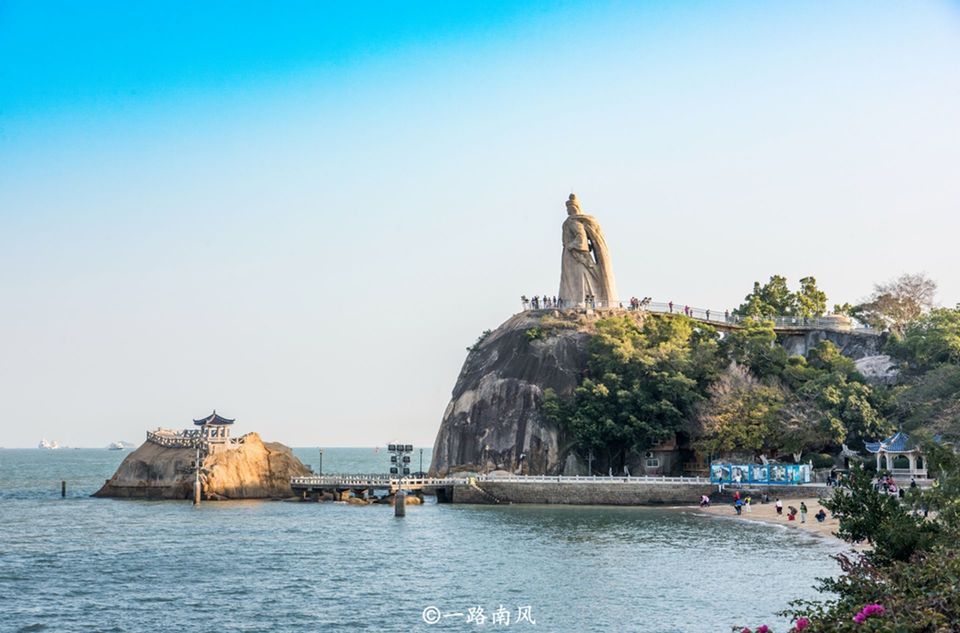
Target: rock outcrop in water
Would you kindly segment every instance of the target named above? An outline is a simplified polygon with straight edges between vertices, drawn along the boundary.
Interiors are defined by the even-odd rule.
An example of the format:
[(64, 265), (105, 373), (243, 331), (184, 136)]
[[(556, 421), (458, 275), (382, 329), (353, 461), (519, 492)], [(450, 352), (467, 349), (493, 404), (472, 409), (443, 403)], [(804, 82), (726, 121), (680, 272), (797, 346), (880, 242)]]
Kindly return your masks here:
[[(208, 455), (202, 461), (202, 487), (204, 499), (250, 499), (290, 497), (293, 493), (290, 484), (290, 477), (312, 474), (310, 470), (292, 454), (291, 449), (279, 443), (264, 443), (257, 433), (247, 433), (237, 448)], [(113, 476), (94, 496), (107, 497), (173, 499), (191, 499), (194, 479), (192, 463), (195, 458), (195, 449), (163, 446), (147, 441), (126, 457)]]

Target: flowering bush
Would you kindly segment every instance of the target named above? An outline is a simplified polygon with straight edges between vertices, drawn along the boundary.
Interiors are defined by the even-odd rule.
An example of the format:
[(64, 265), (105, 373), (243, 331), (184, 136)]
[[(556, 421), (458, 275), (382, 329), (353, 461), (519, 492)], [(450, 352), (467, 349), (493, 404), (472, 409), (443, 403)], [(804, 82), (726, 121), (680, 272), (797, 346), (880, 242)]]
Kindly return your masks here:
[(885, 608), (879, 604), (870, 604), (863, 607), (863, 609), (855, 615), (853, 619), (857, 624), (861, 624), (873, 615), (881, 615), (885, 612)]

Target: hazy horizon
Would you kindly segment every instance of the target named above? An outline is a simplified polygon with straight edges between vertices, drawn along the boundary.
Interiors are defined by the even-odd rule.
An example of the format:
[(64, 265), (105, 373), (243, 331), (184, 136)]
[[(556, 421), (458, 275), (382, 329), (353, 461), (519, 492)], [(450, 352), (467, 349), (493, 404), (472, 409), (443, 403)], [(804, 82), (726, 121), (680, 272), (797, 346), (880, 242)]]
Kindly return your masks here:
[(246, 430), (295, 446), (370, 447), (394, 441), (431, 445), (469, 345), (520, 309), (519, 295), (557, 293), (565, 197), (573, 190), (605, 229), (620, 294), (723, 310), (736, 307), (754, 283), (782, 273), (795, 288), (801, 276), (814, 275), (833, 303), (857, 302), (879, 283), (909, 272), (924, 272), (939, 283), (938, 303), (951, 306), (960, 300), (955, 258), (959, 216), (960, 8), (957, 3), (632, 3), (571, 1), (545, 7), (538, 3), (324, 5), (294, 2), (281, 5), (7, 2), (0, 7), (0, 294), (1, 447), (34, 447), (42, 436), (69, 446), (101, 447), (115, 440), (141, 442), (148, 427), (185, 427), (214, 408)]

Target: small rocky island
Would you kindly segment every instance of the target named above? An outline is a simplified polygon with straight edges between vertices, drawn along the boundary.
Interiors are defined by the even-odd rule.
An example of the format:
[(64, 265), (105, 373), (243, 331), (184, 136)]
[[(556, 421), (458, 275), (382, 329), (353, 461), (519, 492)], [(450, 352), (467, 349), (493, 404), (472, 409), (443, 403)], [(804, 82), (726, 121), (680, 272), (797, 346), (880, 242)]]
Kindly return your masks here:
[(213, 500), (286, 498), (292, 496), (291, 477), (311, 474), (310, 469), (294, 456), (290, 448), (278, 443), (264, 443), (257, 433), (248, 433), (238, 438), (230, 438), (229, 430), (234, 420), (222, 417), (214, 411), (210, 416), (194, 421), (195, 428), (182, 431), (159, 429), (147, 432), (147, 441), (125, 458), (115, 473), (94, 496), (99, 497), (167, 499), (187, 499), (192, 497), (196, 475), (194, 464), (199, 450), (201, 464), (199, 476), (203, 498)]

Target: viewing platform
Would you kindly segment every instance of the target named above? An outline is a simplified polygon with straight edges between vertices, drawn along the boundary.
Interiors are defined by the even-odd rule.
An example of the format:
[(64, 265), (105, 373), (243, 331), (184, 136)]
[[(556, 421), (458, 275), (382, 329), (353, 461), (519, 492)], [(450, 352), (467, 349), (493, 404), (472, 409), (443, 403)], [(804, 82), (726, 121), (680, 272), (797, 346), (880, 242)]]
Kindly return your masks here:
[(740, 329), (748, 319), (772, 322), (775, 332), (804, 332), (816, 330), (846, 332), (879, 336), (881, 332), (845, 315), (827, 315), (815, 317), (785, 316), (775, 316), (755, 318), (737, 315), (725, 310), (715, 310), (707, 308), (699, 308), (676, 302), (642, 302), (638, 305), (631, 306), (629, 301), (613, 303), (600, 301), (576, 304), (564, 301), (543, 301), (541, 297), (535, 304), (532, 300), (523, 302), (523, 311), (539, 310), (543, 311), (556, 310), (614, 309), (661, 314), (674, 314), (686, 316), (694, 320), (712, 325), (721, 329)]

